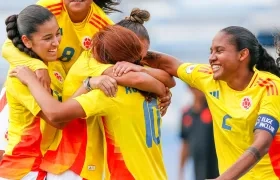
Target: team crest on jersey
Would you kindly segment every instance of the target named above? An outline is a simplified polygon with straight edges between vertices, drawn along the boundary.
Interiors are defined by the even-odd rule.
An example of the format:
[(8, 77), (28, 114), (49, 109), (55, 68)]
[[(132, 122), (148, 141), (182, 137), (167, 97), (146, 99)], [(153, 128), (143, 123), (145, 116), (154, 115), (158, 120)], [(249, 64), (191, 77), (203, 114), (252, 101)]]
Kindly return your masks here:
[(60, 83), (63, 83), (64, 79), (63, 77), (59, 72), (55, 71), (53, 73), (54, 75)]
[(92, 46), (92, 42), (91, 37), (87, 36), (85, 36), (82, 40), (82, 46), (85, 50), (89, 50)]
[(247, 96), (245, 96), (241, 101), (241, 107), (246, 110), (250, 109), (250, 108), (252, 105), (252, 101), (251, 97)]
[(191, 65), (186, 68), (186, 72), (187, 74), (191, 74), (194, 69), (197, 65), (195, 64), (193, 65)]

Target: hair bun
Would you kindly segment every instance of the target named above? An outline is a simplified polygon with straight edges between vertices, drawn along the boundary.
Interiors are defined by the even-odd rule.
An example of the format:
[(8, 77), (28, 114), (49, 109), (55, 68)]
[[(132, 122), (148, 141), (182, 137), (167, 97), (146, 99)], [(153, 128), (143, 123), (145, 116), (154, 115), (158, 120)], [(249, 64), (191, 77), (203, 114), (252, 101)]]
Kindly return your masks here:
[(133, 9), (132, 9), (129, 19), (134, 22), (136, 22), (142, 24), (150, 19), (150, 13), (146, 10), (140, 10), (139, 8), (135, 8)]

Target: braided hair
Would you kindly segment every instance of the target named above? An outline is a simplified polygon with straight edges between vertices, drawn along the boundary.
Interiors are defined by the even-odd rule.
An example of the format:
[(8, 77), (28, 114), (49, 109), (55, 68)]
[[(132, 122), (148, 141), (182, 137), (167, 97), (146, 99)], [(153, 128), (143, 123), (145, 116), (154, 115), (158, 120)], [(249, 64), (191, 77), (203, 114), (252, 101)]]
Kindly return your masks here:
[(29, 48), (26, 47), (21, 38), (24, 35), (26, 35), (28, 39), (32, 39), (32, 33), (38, 32), (37, 31), (38, 26), (42, 24), (51, 19), (51, 18), (55, 16), (47, 9), (41, 6), (37, 5), (31, 5), (29, 6), (28, 6), (24, 9), (17, 15), (12, 15), (8, 17), (5, 21), (6, 27), (7, 37), (12, 41), (13, 45), (23, 52), (30, 56), (30, 57), (40, 59), (40, 57), (34, 52)]

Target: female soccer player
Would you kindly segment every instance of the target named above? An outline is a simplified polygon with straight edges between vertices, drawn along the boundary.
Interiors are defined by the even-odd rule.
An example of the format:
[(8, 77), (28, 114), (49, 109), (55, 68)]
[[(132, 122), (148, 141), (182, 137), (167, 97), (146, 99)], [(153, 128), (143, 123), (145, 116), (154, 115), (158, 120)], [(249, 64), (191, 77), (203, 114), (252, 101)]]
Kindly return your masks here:
[[(161, 118), (156, 99), (152, 98), (151, 101), (147, 101), (143, 95), (138, 90), (127, 87), (119, 86), (117, 94), (115, 98), (106, 98), (98, 91), (92, 91), (76, 99), (70, 99), (63, 103), (53, 100), (43, 88), (33, 73), (30, 72), (30, 69), (24, 68), (17, 68), (10, 74), (20, 78), (30, 89), (33, 93), (34, 88), (40, 88), (33, 94), (41, 106), (41, 102), (40, 96), (47, 96), (42, 107), (45, 113), (51, 116), (47, 117), (57, 122), (66, 122), (76, 117), (83, 117), (102, 116), (103, 118), (107, 147), (107, 161), (111, 179), (167, 179), (162, 156), (161, 145)], [(116, 25), (107, 27), (96, 34), (93, 40), (93, 55), (100, 63), (115, 63), (114, 57), (119, 57), (119, 61), (123, 59), (133, 63), (138, 63), (143, 56), (143, 47), (138, 37), (131, 31), (120, 26)], [(157, 85), (165, 92), (165, 87), (159, 83)], [(53, 104), (56, 108), (50, 109), (49, 103)], [(95, 167), (89, 166), (95, 170), (103, 167)], [(120, 39), (117, 41), (110, 41), (115, 38)]]
[[(280, 148), (279, 122), (280, 118), (280, 97), (279, 92), (280, 78), (280, 71), (274, 60), (259, 43), (254, 35), (246, 29), (241, 27), (232, 26), (221, 30), (214, 38), (210, 49), (211, 53), (209, 59), (210, 65), (183, 63), (171, 57), (168, 59), (166, 55), (156, 57), (152, 54), (154, 61), (147, 61), (179, 78), (190, 85), (202, 91), (206, 96), (213, 118), (215, 142), (219, 165), (219, 169), (221, 176), (216, 179), (268, 179), (275, 180), (280, 178), (280, 169), (278, 165), (280, 162), (279, 152)], [(121, 63), (116, 65), (115, 73), (123, 74), (118, 69), (127, 70)]]
[[(44, 114), (27, 88), (17, 79), (8, 77), (6, 87), (7, 99), (9, 106), (9, 127), (8, 132), (9, 136), (8, 145), (0, 165), (0, 178), (9, 179), (44, 179), (45, 174), (39, 167), (43, 156), (55, 138), (57, 131), (56, 127), (60, 128), (63, 124), (49, 121)], [(33, 58), (43, 62), (48, 66), (50, 77), (52, 78), (51, 93), (57, 100), (61, 100), (62, 85), (65, 75), (63, 68), (60, 62), (56, 61), (57, 57), (57, 49), (61, 38), (58, 24), (53, 14), (47, 9), (37, 5), (32, 5), (27, 7), (17, 15), (12, 15), (5, 20), (8, 37), (18, 49)]]
[[(69, 169), (84, 178), (88, 179), (92, 178), (97, 179), (101, 178), (103, 171), (103, 166), (104, 162), (103, 145), (104, 140), (102, 131), (104, 131), (103, 125), (100, 117), (92, 117), (86, 120), (86, 131), (80, 130), (75, 127), (71, 128), (68, 125), (63, 131), (61, 141), (56, 151), (48, 151), (45, 156), (42, 166), (43, 169), (49, 172), (48, 178), (56, 176), (62, 178), (69, 175)], [(69, 99), (72, 95), (79, 87), (83, 80), (90, 76), (99, 76), (105, 72), (112, 71), (112, 66), (106, 62), (106, 64), (100, 63), (93, 58), (89, 59), (90, 53), (84, 51), (77, 61), (69, 71), (64, 83), (63, 98), (65, 100)], [(132, 29), (137, 34), (144, 46), (142, 53), (142, 57), (146, 54), (149, 47), (149, 36), (146, 29), (142, 24), (149, 19), (150, 15), (148, 11), (137, 9), (133, 9), (130, 16), (116, 24)], [(82, 148), (78, 149), (79, 154), (77, 158), (80, 161), (73, 161), (73, 163), (68, 159), (63, 158), (63, 155), (67, 149), (67, 154), (71, 154), (69, 152), (70, 147), (68, 142), (73, 142), (77, 137), (74, 131), (84, 136), (87, 143), (83, 144)], [(141, 73), (144, 72), (143, 77), (147, 73), (153, 76), (157, 79), (163, 82), (167, 86), (173, 85), (173, 78), (167, 73), (161, 70), (145, 67)], [(119, 36), (110, 37), (110, 41), (106, 41), (105, 47), (113, 47), (114, 43), (120, 41)], [(121, 77), (115, 76), (116, 80), (121, 84), (125, 80), (130, 81), (129, 77), (125, 75)], [(124, 55), (121, 53), (115, 53), (114, 59), (121, 59)], [(97, 168), (93, 171), (89, 171), (87, 167), (93, 164)], [(133, 81), (138, 81), (135, 73), (129, 76), (135, 76)], [(74, 150), (71, 152), (76, 155), (77, 151)], [(166, 108), (162, 108), (162, 112), (166, 111)], [(81, 152), (86, 152), (82, 157)], [(154, 83), (150, 79), (150, 84)], [(159, 90), (164, 90), (159, 87)], [(127, 88), (131, 91), (133, 89)], [(104, 52), (101, 49), (100, 52)], [(70, 124), (74, 122), (72, 120)], [(83, 151), (79, 150), (83, 148)], [(138, 79), (142, 81), (144, 80)]]

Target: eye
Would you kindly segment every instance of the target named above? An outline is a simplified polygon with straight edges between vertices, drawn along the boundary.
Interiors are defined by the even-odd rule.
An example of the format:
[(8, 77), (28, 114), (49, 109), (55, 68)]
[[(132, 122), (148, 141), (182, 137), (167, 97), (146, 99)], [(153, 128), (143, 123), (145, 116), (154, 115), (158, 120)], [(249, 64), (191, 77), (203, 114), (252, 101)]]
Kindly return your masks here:
[(52, 37), (49, 36), (49, 37), (44, 38), (44, 40), (51, 40)]

